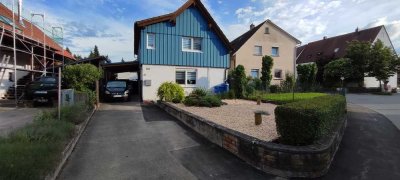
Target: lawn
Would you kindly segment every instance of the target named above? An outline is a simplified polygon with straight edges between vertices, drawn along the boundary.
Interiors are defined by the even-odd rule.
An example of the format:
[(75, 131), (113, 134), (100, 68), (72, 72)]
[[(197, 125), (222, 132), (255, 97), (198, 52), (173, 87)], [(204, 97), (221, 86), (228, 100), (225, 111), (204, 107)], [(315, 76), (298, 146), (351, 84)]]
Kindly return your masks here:
[[(277, 104), (287, 104), (285, 103), (295, 102), (299, 101), (313, 98), (328, 95), (324, 93), (295, 93), (294, 96), (294, 101), (293, 100), (293, 94), (291, 93), (267, 93), (261, 95), (261, 100), (271, 102)], [(253, 95), (248, 98), (252, 100), (257, 100), (257, 95)]]

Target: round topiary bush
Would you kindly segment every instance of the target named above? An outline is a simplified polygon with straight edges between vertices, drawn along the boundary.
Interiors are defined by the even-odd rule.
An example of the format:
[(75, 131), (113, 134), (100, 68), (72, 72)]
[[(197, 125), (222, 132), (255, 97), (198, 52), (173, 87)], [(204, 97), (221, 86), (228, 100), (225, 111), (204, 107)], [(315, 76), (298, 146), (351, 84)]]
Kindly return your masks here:
[(180, 85), (173, 82), (165, 82), (158, 88), (157, 95), (161, 101), (165, 101), (169, 102), (180, 103), (184, 98), (184, 90)]

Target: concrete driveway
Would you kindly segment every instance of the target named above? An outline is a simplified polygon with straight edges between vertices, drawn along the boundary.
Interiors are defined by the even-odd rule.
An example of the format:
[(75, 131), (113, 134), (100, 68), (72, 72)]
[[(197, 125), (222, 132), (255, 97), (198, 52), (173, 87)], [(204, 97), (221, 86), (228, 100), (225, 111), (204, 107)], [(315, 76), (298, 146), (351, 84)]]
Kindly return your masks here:
[(400, 93), (396, 93), (391, 96), (380, 95), (364, 94), (347, 94), (347, 100), (350, 104), (351, 103), (366, 107), (371, 109), (382, 114), (392, 121), (393, 124), (399, 129), (400, 129)]
[(187, 180), (194, 179), (256, 179), (271, 178), (275, 176), (265, 174), (253, 168), (231, 154), (217, 146), (212, 144), (197, 134), (188, 129), (174, 118), (153, 105), (145, 105), (141, 106), (140, 103), (131, 102), (129, 103), (115, 103), (103, 104), (100, 110), (96, 112), (62, 172), (59, 179), (83, 180), (95, 179), (97, 180), (106, 179), (183, 179)]
[(34, 108), (8, 108), (0, 107), (0, 136), (3, 136), (16, 129), (24, 126), (28, 123), (32, 122), (34, 118), (35, 115), (41, 111), (40, 109)]

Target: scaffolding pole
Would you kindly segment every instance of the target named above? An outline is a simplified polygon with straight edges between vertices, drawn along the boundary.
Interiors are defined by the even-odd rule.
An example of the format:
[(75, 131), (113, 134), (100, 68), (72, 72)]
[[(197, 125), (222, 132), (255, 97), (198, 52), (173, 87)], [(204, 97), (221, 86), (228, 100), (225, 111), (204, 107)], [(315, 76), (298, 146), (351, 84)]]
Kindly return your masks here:
[(13, 0), (12, 5), (12, 9), (13, 27), (13, 51), (14, 57), (13, 55), (14, 63), (14, 92), (15, 104), (17, 108), (18, 106), (17, 88), (18, 87), (17, 78), (17, 69), (16, 64), (17, 66), (16, 60), (17, 62), (16, 53), (16, 38), (15, 15), (14, 10), (15, 12), (15, 1)]

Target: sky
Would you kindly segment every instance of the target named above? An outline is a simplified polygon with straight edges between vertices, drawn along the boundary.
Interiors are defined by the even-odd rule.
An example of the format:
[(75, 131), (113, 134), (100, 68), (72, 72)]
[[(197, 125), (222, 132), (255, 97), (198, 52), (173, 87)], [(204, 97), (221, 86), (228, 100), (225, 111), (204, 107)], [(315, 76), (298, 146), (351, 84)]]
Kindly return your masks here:
[[(209, 11), (230, 41), (249, 30), (250, 23), (257, 24), (269, 18), (273, 22), (305, 44), (312, 41), (319, 40), (324, 36), (330, 37), (354, 31), (357, 27), (363, 29), (380, 25), (385, 25), (397, 52), (400, 53), (400, 0), (387, 0), (383, 1), (371, 0), (202, 0)], [(134, 60), (133, 46), (134, 42), (133, 27), (135, 21), (173, 12), (187, 1), (184, 0), (24, 0), (24, 10), (46, 14), (46, 22), (54, 26), (62, 26), (64, 30), (64, 37), (65, 45), (75, 54), (87, 56), (94, 45), (98, 46), (101, 54), (106, 55), (114, 62), (119, 62), (122, 58), (126, 61)]]

